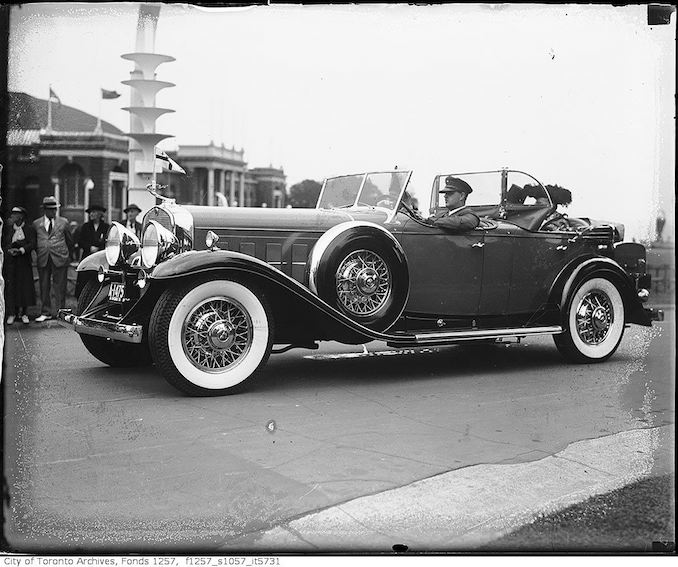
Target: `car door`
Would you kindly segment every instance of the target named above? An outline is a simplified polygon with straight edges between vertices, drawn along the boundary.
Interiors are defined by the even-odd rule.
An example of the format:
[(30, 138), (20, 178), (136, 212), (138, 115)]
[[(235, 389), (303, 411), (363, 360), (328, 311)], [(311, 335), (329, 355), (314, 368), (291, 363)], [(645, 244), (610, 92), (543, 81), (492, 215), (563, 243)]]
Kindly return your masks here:
[(475, 230), (468, 233), (456, 234), (409, 219), (397, 237), (401, 244), (407, 257), (410, 280), (410, 291), (406, 312), (424, 315), (471, 317), (477, 315), (480, 300), (484, 251), (484, 230)]
[(513, 266), (508, 309), (511, 314), (533, 314), (546, 304), (550, 288), (559, 272), (579, 253), (576, 246), (572, 246), (568, 241), (570, 234), (551, 232), (531, 232), (515, 226), (513, 237), (514, 245)]
[(513, 267), (515, 241), (511, 232), (511, 227), (507, 227), (506, 224), (492, 221), (484, 221), (485, 229), (482, 286), (478, 315), (483, 318), (488, 318), (506, 315), (509, 309), (509, 300)]

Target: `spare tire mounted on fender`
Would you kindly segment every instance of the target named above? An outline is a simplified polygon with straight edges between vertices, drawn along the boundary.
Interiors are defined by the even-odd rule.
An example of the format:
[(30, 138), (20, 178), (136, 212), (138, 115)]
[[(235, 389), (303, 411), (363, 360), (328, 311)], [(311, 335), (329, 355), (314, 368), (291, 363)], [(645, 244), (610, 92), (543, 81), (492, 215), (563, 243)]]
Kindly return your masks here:
[(409, 293), (409, 275), (406, 258), (401, 246), (392, 234), (378, 224), (353, 221), (334, 226), (320, 238), (312, 251), (309, 263), (309, 288), (325, 301), (355, 321), (373, 330), (384, 331), (393, 325), (404, 309)]

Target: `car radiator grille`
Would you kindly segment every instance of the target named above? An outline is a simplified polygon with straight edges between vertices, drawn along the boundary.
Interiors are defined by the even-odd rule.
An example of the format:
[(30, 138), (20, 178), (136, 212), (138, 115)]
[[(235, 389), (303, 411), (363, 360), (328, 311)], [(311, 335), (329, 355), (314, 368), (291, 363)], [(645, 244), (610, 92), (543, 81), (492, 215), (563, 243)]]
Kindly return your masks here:
[(173, 232), (174, 230), (174, 224), (171, 215), (166, 211), (162, 209), (158, 208), (154, 208), (149, 211), (144, 220), (144, 230), (150, 220), (154, 220), (162, 226), (167, 229)]

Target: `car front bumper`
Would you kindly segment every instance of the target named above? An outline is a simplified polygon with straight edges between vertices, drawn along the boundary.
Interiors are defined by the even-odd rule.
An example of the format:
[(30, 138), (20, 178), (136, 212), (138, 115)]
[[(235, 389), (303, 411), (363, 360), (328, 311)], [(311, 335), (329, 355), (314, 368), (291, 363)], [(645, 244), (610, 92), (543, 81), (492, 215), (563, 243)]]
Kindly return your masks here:
[(73, 314), (71, 309), (62, 309), (58, 311), (57, 319), (58, 323), (79, 333), (106, 338), (122, 342), (137, 343), (142, 343), (143, 327), (140, 325), (132, 325), (77, 316)]
[(660, 309), (650, 308), (645, 308), (645, 310), (649, 315), (650, 319), (653, 321), (664, 321), (664, 311)]

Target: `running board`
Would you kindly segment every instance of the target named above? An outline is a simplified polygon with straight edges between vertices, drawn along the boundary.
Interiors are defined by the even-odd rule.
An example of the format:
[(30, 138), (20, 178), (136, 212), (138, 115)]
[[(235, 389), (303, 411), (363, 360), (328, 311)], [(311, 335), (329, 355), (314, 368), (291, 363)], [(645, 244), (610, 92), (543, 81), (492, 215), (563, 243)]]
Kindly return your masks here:
[(407, 346), (434, 344), (440, 344), (464, 341), (469, 341), (481, 339), (496, 339), (508, 337), (521, 337), (539, 335), (551, 335), (563, 333), (563, 328), (560, 326), (546, 326), (544, 327), (529, 327), (475, 330), (451, 331), (435, 331), (402, 336), (402, 341), (393, 342), (393, 346), (400, 346), (407, 342)]

